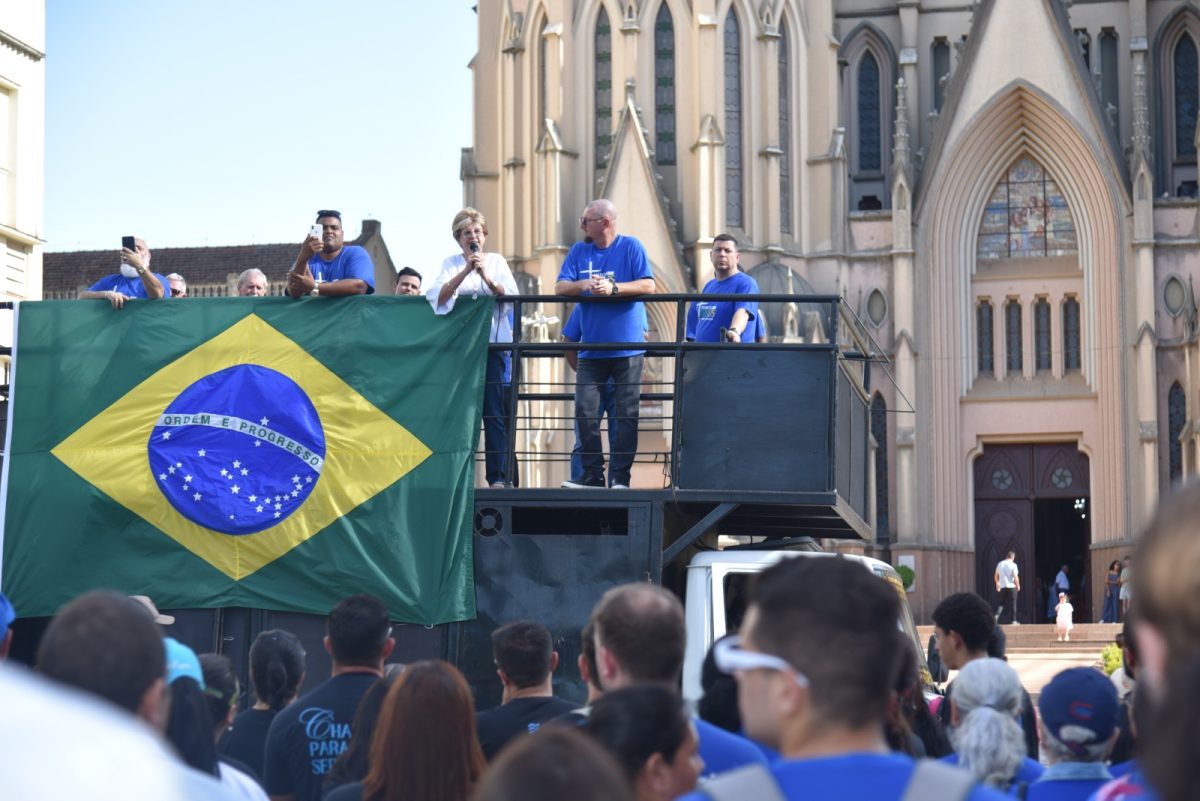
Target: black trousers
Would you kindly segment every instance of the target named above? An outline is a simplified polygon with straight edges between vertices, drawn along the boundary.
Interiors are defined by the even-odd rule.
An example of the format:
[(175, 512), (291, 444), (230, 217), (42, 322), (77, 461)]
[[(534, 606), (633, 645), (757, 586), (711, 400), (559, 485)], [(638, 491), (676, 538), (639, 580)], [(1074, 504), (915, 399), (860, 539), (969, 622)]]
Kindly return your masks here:
[[(999, 623), (1016, 623), (1016, 610), (1017, 590), (1014, 588), (1002, 588), (1000, 591), (1000, 606), (997, 613)], [(1004, 620), (1006, 609), (1008, 612), (1008, 619)]]

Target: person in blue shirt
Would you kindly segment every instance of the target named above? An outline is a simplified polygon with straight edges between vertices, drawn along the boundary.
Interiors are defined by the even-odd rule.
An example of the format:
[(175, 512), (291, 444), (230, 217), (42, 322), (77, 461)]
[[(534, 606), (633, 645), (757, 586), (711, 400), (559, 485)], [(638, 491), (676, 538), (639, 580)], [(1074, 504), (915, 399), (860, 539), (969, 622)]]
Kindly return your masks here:
[[(653, 683), (675, 688), (678, 684), (684, 658), (686, 631), (683, 608), (677, 597), (660, 586), (641, 582), (615, 587), (606, 592), (593, 610), (590, 621), (594, 633), (597, 679), (603, 693), (640, 685)], [(695, 717), (693, 721), (699, 741), (698, 752), (704, 764), (702, 779), (751, 764), (766, 765), (766, 760), (761, 751), (746, 739)]]
[(143, 239), (135, 237), (135, 249), (121, 248), (120, 273), (105, 276), (79, 295), (80, 299), (107, 299), (115, 309), (121, 309), (127, 300), (134, 298), (161, 299), (166, 296), (167, 277), (150, 272), (151, 253)]
[[(757, 301), (714, 301), (696, 300), (689, 309), (685, 336), (689, 341), (708, 342), (754, 342), (758, 309)], [(739, 270), (740, 254), (734, 237), (723, 233), (715, 237), (710, 254), (715, 276), (703, 287), (702, 294), (756, 294), (760, 291), (753, 278)]]
[[(637, 443), (637, 431), (644, 352), (644, 335), (647, 317), (643, 304), (635, 301), (611, 301), (580, 304), (578, 311), (582, 343), (629, 343), (633, 347), (608, 350), (583, 350), (579, 352), (575, 401), (575, 412), (580, 434), (584, 471), (580, 481), (565, 481), (562, 486), (573, 488), (610, 486), (615, 489), (628, 489)], [(643, 245), (635, 238), (617, 234), (617, 208), (605, 198), (589, 202), (579, 222), (586, 239), (571, 246), (555, 284), (555, 295), (631, 298), (655, 292), (654, 277)], [(614, 382), (616, 418), (621, 422), (616, 428), (609, 467), (609, 483), (605, 477), (605, 461), (600, 438), (601, 399), (604, 387), (610, 379)]]
[(715, 655), (717, 666), (737, 677), (742, 720), (747, 736), (779, 751), (781, 757), (767, 767), (748, 768), (709, 780), (702, 791), (682, 797), (686, 801), (732, 798), (757, 799), (779, 794), (789, 801), (898, 801), (912, 787), (916, 798), (964, 798), (973, 801), (999, 801), (1005, 797), (994, 789), (977, 786), (963, 770), (888, 751), (883, 726), (900, 664), (899, 600), (891, 586), (856, 562), (836, 557), (784, 559), (761, 573), (750, 588), (748, 608), (738, 637), (723, 639)]
[(303, 242), (298, 256), (288, 276), (288, 294), (295, 299), (306, 296), (321, 297), (337, 297), (374, 293), (374, 266), (369, 254), (360, 246), (344, 244), (344, 234), (340, 212), (333, 210), (317, 211), (316, 223), (323, 229), (320, 237), (310, 234)]

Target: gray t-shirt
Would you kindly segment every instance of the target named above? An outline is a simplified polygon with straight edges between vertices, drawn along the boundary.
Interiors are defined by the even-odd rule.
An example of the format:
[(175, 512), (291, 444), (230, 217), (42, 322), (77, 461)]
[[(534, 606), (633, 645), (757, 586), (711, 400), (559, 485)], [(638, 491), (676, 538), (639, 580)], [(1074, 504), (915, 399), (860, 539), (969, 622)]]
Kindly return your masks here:
[(1016, 580), (1019, 574), (1018, 567), (1014, 560), (1006, 559), (998, 563), (997, 568), (1001, 589), (1016, 587)]

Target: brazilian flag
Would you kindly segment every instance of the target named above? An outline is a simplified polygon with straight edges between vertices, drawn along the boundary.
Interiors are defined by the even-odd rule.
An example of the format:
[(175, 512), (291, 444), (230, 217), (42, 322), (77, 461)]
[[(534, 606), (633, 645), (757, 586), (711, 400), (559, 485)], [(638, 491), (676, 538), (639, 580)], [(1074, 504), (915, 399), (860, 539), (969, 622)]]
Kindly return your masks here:
[(121, 311), (94, 300), (18, 304), (10, 417), (3, 480), (3, 589), (24, 616), (51, 615), (66, 601), (94, 587), (150, 596), (162, 608), (249, 607), (323, 614), (350, 593), (368, 592), (381, 597), (397, 620), (431, 625), (474, 617), (472, 553), (473, 459), (478, 437), (492, 298), (461, 299), (452, 314), (437, 317), (423, 298), (369, 297), (339, 299), (227, 298), (128, 302)]

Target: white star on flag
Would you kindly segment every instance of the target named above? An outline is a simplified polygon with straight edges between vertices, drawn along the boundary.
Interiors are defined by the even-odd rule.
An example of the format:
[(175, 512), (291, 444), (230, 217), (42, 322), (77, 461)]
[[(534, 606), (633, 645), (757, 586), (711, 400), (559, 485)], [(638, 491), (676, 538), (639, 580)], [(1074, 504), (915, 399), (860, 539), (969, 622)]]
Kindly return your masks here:
[(194, 478), (190, 475), (186, 475), (184, 481), (190, 483), (193, 479)]
[(224, 468), (220, 471), (220, 475), (224, 477), (228, 477), (229, 475), (228, 471)]
[(295, 483), (299, 483), (300, 479), (301, 478), (297, 475), (292, 476), (292, 482)]
[(311, 484), (312, 482), (312, 476), (310, 475), (308, 476), (306, 476), (306, 482)]
[(248, 469), (246, 468), (241, 468), (240, 473), (243, 477), (248, 475)]
[(160, 480), (165, 481), (167, 478), (167, 474), (165, 473), (160, 473), (159, 476)]
[(281, 505), (280, 503), (276, 503), (274, 506), (274, 507), (276, 510), (280, 510), (281, 509)]
[(274, 517), (277, 518), (281, 517), (281, 512), (277, 511), (274, 513)]
[(168, 473), (170, 474), (174, 474), (176, 470), (177, 469), (173, 466), (169, 466), (168, 469)]
[(254, 445), (256, 447), (260, 447), (261, 445), (261, 441), (259, 440), (255, 440)]
[(258, 505), (257, 507), (256, 505), (256, 512), (260, 512), (260, 514), (263, 510), (263, 509), (262, 505)]
[(293, 498), (298, 496), (299, 492), (298, 490), (294, 490), (290, 493)]
[(264, 416), (260, 421), (261, 425), (265, 426), (269, 424), (269, 420), (268, 418)]
[(242, 465), (241, 464), (239, 460), (234, 460), (233, 465), (234, 468), (238, 468)]
[(233, 485), (230, 491), (234, 494), (238, 494), (240, 487), (237, 485)]
[(182, 488), (185, 492), (189, 490), (190, 488), (190, 486), (189, 485), (185, 483)]
[(196, 501), (200, 501), (202, 497), (202, 495), (198, 492), (193, 495), (194, 500)]
[(248, 497), (248, 501), (253, 503), (257, 501), (257, 496), (253, 494)]
[(165, 440), (169, 440), (170, 438), (170, 433), (171, 432), (167, 431), (162, 434), (162, 439)]
[(207, 456), (206, 455), (206, 451), (205, 449), (201, 449), (199, 450), (198, 451), (198, 456), (203, 457)]

